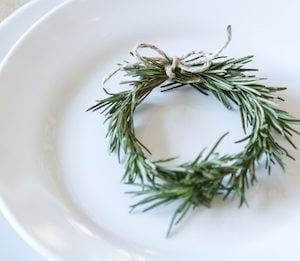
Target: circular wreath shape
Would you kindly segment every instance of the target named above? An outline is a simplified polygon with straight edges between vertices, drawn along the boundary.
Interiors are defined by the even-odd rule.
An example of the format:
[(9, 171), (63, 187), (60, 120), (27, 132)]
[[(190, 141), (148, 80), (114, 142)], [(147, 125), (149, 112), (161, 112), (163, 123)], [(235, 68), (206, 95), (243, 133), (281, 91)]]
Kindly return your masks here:
[[(283, 155), (294, 159), (285, 148), (276, 141), (276, 137), (280, 136), (296, 148), (291, 139), (293, 133), (300, 133), (290, 125), (300, 122), (285, 111), (279, 108), (275, 101), (282, 100), (277, 93), (286, 89), (281, 87), (272, 87), (257, 83), (262, 79), (250, 74), (257, 70), (244, 67), (251, 61), (252, 56), (248, 56), (237, 59), (220, 57), (220, 51), (213, 55), (202, 52), (192, 52), (180, 58), (168, 56), (156, 46), (142, 43), (136, 46), (132, 54), (138, 60), (132, 64), (126, 62), (110, 75), (105, 81), (118, 71), (124, 71), (129, 80), (120, 83), (129, 85), (131, 89), (116, 93), (110, 93), (104, 89), (108, 97), (98, 100), (96, 104), (88, 109), (93, 111), (100, 110), (109, 123), (107, 135), (110, 139), (109, 146), (111, 152), (118, 151), (119, 159), (122, 151), (125, 155), (125, 172), (123, 178), (124, 182), (140, 186), (140, 189), (131, 193), (144, 196), (141, 201), (130, 207), (134, 208), (141, 205), (146, 205), (145, 211), (173, 201), (180, 201), (174, 213), (167, 234), (168, 236), (173, 226), (178, 223), (190, 209), (202, 205), (209, 207), (211, 202), (216, 195), (222, 195), (225, 199), (230, 195), (237, 195), (240, 199), (240, 205), (246, 202), (245, 195), (246, 189), (257, 180), (255, 172), (256, 166), (264, 159), (266, 170), (270, 174), (272, 164), (278, 164), (284, 169)], [(239, 108), (242, 126), (246, 136), (238, 142), (247, 141), (243, 151), (230, 155), (221, 155), (215, 151), (225, 134), (218, 140), (208, 153), (200, 152), (196, 158), (173, 167), (167, 167), (163, 164), (175, 158), (168, 158), (153, 160), (147, 157), (149, 151), (136, 137), (134, 127), (134, 111), (155, 88), (161, 88), (162, 93), (180, 87), (184, 88), (191, 87), (206, 95), (211, 93), (229, 110), (234, 103)], [(149, 57), (141, 56), (138, 51), (142, 48), (150, 48), (158, 53), (160, 57)], [(250, 134), (246, 134), (247, 127), (250, 127)]]

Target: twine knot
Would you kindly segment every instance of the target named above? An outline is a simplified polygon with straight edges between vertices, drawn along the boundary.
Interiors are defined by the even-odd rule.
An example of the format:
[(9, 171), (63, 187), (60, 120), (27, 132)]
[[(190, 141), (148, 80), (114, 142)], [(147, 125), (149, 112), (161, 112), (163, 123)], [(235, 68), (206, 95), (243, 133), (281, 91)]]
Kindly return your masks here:
[[(219, 56), (222, 51), (227, 47), (231, 40), (232, 34), (231, 27), (229, 24), (227, 27), (227, 39), (225, 43), (216, 53), (212, 54), (205, 51), (193, 51), (181, 57), (173, 56), (175, 57), (169, 57), (166, 53), (156, 46), (151, 44), (145, 43), (138, 43), (133, 50), (133, 54), (137, 61), (137, 62), (130, 66), (142, 65), (146, 66), (153, 67), (154, 63), (159, 64), (164, 66), (165, 72), (169, 79), (172, 80), (176, 78), (176, 69), (178, 69), (195, 74), (203, 72), (210, 68), (212, 64), (213, 59)], [(154, 51), (160, 55), (157, 57), (153, 57), (149, 58), (141, 55), (139, 51), (141, 49), (150, 49)], [(117, 72), (130, 65), (126, 64), (126, 65), (120, 67), (116, 70), (107, 76), (102, 82), (104, 83), (109, 79)], [(198, 76), (193, 79), (189, 82), (199, 82), (203, 81), (202, 76)]]
[(172, 59), (172, 63), (170, 64), (166, 64), (164, 68), (165, 68), (165, 72), (167, 76), (168, 76), (170, 80), (174, 79), (176, 75), (175, 72), (176, 68), (178, 68), (180, 66), (181, 62), (180, 58), (179, 58), (176, 56), (175, 55)]

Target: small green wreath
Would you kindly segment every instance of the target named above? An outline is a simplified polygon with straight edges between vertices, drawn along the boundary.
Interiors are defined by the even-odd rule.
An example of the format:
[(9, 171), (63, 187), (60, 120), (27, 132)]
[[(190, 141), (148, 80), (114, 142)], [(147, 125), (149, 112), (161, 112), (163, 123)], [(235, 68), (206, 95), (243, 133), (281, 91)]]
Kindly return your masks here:
[[(141, 189), (132, 193), (145, 196), (142, 200), (131, 207), (134, 208), (139, 205), (150, 204), (145, 211), (166, 203), (179, 200), (179, 204), (172, 218), (167, 234), (169, 234), (174, 224), (178, 223), (190, 209), (202, 205), (209, 206), (215, 196), (221, 194), (225, 199), (230, 195), (239, 195), (241, 206), (245, 201), (245, 190), (256, 181), (255, 168), (265, 155), (265, 167), (270, 175), (271, 165), (277, 163), (284, 169), (283, 156), (287, 156), (293, 159), (286, 149), (276, 141), (274, 134), (278, 134), (296, 148), (290, 138), (293, 133), (300, 133), (290, 126), (300, 122), (285, 111), (278, 108), (275, 101), (279, 99), (277, 92), (287, 89), (265, 86), (257, 82), (262, 79), (248, 73), (258, 70), (245, 68), (245, 65), (251, 61), (252, 55), (237, 59), (229, 59), (219, 56), (231, 40), (231, 27), (228, 25), (228, 39), (224, 46), (214, 55), (202, 51), (198, 52), (192, 52), (181, 58), (168, 56), (156, 46), (142, 43), (136, 46), (132, 54), (138, 60), (132, 64), (126, 62), (104, 80), (107, 81), (116, 71), (124, 71), (126, 76), (131, 77), (129, 81), (120, 84), (128, 84), (133, 88), (117, 93), (110, 93), (104, 90), (109, 96), (99, 101), (88, 110), (96, 111), (100, 109), (109, 123), (107, 135), (110, 139), (110, 152), (117, 151), (119, 156), (122, 149), (125, 155), (125, 171), (123, 179), (126, 183), (139, 185)], [(231, 109), (233, 103), (239, 107), (242, 125), (245, 132), (249, 125), (252, 129), (251, 133), (238, 142), (247, 141), (247, 144), (242, 152), (231, 155), (221, 155), (214, 151), (226, 133), (205, 156), (203, 150), (197, 158), (192, 161), (183, 163), (175, 167), (166, 167), (161, 164), (172, 160), (173, 158), (154, 160), (147, 158), (146, 154), (151, 152), (136, 138), (133, 115), (136, 109), (155, 88), (160, 87), (165, 91), (187, 86), (192, 87), (204, 94), (212, 93), (227, 109)], [(149, 57), (141, 56), (139, 52), (140, 48), (150, 48), (158, 53), (160, 57)]]

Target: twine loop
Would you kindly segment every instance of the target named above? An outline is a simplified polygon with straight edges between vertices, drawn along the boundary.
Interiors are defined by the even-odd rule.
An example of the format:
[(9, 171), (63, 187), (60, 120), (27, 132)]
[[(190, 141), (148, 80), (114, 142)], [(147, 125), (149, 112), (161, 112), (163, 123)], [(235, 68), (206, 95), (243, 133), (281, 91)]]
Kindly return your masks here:
[[(224, 45), (214, 54), (204, 51), (193, 51), (181, 57), (173, 56), (175, 57), (170, 57), (162, 50), (156, 46), (151, 44), (144, 43), (140, 43), (136, 45), (133, 51), (133, 54), (137, 61), (145, 66), (153, 66), (152, 59), (156, 62), (164, 65), (166, 75), (168, 76), (170, 80), (174, 79), (176, 75), (175, 74), (176, 69), (178, 68), (181, 70), (192, 73), (200, 73), (205, 71), (211, 67), (213, 59), (220, 55), (223, 50), (227, 47), (231, 40), (232, 35), (231, 30), (230, 24), (227, 28), (227, 39)], [(149, 59), (141, 55), (139, 51), (141, 49), (150, 49), (156, 52), (161, 56), (158, 57), (152, 57)]]
[[(164, 66), (165, 72), (169, 79), (172, 80), (176, 78), (176, 69), (178, 69), (195, 74), (198, 74), (205, 71), (210, 68), (213, 60), (221, 54), (223, 50), (227, 47), (231, 40), (232, 34), (231, 25), (227, 25), (227, 39), (225, 43), (217, 52), (213, 54), (205, 51), (193, 51), (181, 57), (176, 56), (172, 57), (168, 56), (165, 52), (158, 47), (152, 44), (144, 43), (138, 43), (134, 48), (132, 52), (137, 61), (133, 64), (126, 64), (118, 68), (103, 79), (103, 84), (107, 81), (117, 72), (129, 66), (134, 66), (141, 65), (152, 67), (156, 63)], [(160, 55), (157, 57), (147, 57), (140, 54), (140, 49), (150, 49), (154, 51)], [(202, 76), (198, 76), (193, 79), (189, 82), (199, 82), (203, 81)]]

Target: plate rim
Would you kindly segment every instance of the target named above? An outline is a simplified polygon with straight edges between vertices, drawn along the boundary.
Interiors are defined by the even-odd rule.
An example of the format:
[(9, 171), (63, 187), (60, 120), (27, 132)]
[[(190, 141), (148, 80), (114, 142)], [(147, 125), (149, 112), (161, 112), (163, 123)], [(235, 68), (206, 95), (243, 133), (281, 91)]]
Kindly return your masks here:
[[(57, 257), (50, 251), (45, 248), (42, 244), (34, 239), (12, 213), (10, 208), (2, 197), (0, 192), (0, 211), (3, 216), (8, 223), (13, 229), (31, 249), (42, 256), (42, 257), (49, 258), (49, 260), (56, 260)], [(56, 0), (56, 3), (51, 3), (51, 7), (39, 14), (37, 20), (35, 17), (34, 19), (27, 28), (23, 30), (11, 46), (4, 51), (4, 56), (0, 58), (0, 73), (5, 65), (6, 61), (9, 60), (11, 55), (18, 46), (27, 36), (37, 26), (54, 13), (65, 5), (69, 4), (73, 0)], [(30, 12), (35, 8), (37, 9), (38, 5), (44, 4), (42, 0), (33, 0), (26, 3), (1, 21), (0, 26), (0, 33), (8, 27), (18, 19), (22, 14)], [(7, 36), (13, 38), (13, 35)]]
[[(74, 1), (70, 0), (68, 1), (63, 3), (58, 7), (57, 7), (41, 19), (32, 25), (32, 27), (17, 41), (13, 47), (9, 52), (5, 58), (3, 60), (0, 65), (0, 73), (2, 69), (2, 66), (5, 66), (6, 62), (6, 61), (10, 59), (11, 53), (12, 55), (17, 47), (18, 49), (19, 43), (21, 43), (27, 36), (27, 35), (31, 33), (36, 27), (42, 23), (48, 18), (54, 14), (52, 13), (56, 13), (56, 11), (61, 10), (61, 7), (63, 7), (67, 5), (67, 4), (71, 2), (76, 2)], [(38, 244), (38, 247), (44, 247), (40, 242), (35, 240), (36, 239), (31, 238), (29, 234), (28, 235), (34, 242)], [(5, 202), (1, 199), (1, 194), (0, 196), (0, 209), (4, 208), (3, 207), (2, 205), (4, 204), (5, 206)], [(14, 220), (11, 222), (15, 222), (14, 221), (18, 223), (17, 218), (13, 216), (9, 218), (11, 218)], [(47, 256), (51, 256), (48, 254), (52, 253), (51, 254), (53, 253), (47, 250), (46, 252), (45, 252)], [(12, 213), (8, 211), (8, 218)], [(22, 224), (17, 224), (17, 226), (20, 225)]]

